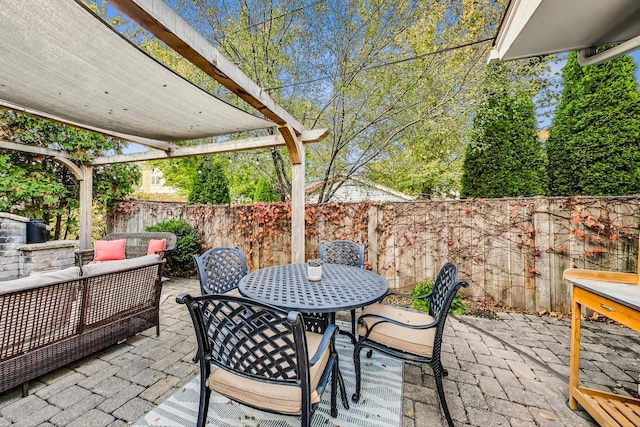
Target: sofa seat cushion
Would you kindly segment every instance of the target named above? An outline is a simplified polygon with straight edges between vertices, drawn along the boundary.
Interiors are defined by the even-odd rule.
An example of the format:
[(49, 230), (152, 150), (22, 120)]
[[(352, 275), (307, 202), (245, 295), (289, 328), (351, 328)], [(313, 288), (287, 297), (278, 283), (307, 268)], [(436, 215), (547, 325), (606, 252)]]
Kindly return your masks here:
[[(218, 393), (238, 402), (262, 409), (279, 413), (297, 415), (301, 414), (302, 402), (302, 392), (300, 387), (276, 384), (272, 384), (250, 379), (230, 372), (217, 367), (211, 374), (206, 382), (207, 386)], [(311, 404), (319, 403), (321, 399), (316, 389), (330, 357), (330, 350), (328, 346), (319, 361), (310, 368)], [(313, 356), (318, 348), (323, 336), (312, 332), (307, 332), (306, 334), (309, 357)]]
[(71, 281), (80, 277), (80, 271), (79, 267), (71, 267), (66, 269), (33, 274), (26, 277), (13, 280), (0, 282), (0, 293), (24, 290), (60, 282)]
[[(381, 323), (374, 327), (369, 336), (368, 339), (384, 345), (388, 347), (410, 353), (428, 357), (432, 356), (435, 337), (435, 327), (421, 330), (408, 328), (389, 323)], [(363, 311), (361, 315), (370, 314), (382, 316), (409, 325), (417, 326), (430, 324), (434, 321), (433, 317), (423, 312), (416, 312), (384, 304), (377, 303), (366, 307)], [(372, 318), (361, 319), (370, 327), (380, 320)], [(366, 328), (362, 325), (358, 325), (358, 334), (363, 337), (366, 332)]]
[(153, 255), (148, 255), (130, 259), (86, 264), (88, 265), (83, 266), (82, 271), (83, 276), (89, 276), (105, 274), (121, 270), (139, 267), (151, 264), (158, 262), (159, 256), (155, 254)]

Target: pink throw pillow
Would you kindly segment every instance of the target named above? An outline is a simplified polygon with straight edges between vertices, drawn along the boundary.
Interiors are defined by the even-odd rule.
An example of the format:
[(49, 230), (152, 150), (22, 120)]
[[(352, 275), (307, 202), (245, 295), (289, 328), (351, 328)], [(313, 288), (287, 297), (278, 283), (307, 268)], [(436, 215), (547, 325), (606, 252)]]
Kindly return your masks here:
[(120, 240), (104, 241), (105, 240), (94, 241), (94, 261), (125, 260), (125, 239)]
[(159, 240), (154, 239), (150, 239), (148, 246), (147, 256), (148, 255), (152, 255), (159, 251), (164, 251), (166, 248), (166, 238)]

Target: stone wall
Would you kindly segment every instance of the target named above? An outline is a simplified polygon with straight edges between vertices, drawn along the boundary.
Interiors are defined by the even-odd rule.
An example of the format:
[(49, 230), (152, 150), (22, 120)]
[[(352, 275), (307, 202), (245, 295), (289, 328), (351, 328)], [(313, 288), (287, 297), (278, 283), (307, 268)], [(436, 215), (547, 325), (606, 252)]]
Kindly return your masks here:
[(0, 280), (9, 280), (18, 278), (20, 275), (20, 253), (17, 246), (26, 244), (26, 224), (30, 219), (20, 216), (0, 212)]
[(63, 269), (73, 266), (75, 262), (74, 253), (77, 246), (77, 241), (65, 240), (31, 244), (26, 244), (26, 225), (29, 219), (21, 216), (0, 212), (0, 281), (10, 280), (31, 275), (31, 273)]

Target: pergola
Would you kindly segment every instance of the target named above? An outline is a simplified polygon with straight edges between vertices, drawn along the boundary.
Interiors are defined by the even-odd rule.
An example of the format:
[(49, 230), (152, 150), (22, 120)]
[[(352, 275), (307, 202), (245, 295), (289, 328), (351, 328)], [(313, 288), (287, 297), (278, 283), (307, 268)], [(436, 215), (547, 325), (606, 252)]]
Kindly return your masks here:
[[(172, 158), (273, 147), (286, 146), (292, 165), (292, 262), (304, 262), (304, 231), (305, 143), (321, 141), (328, 133), (326, 129), (308, 130), (283, 109), (267, 94), (163, 2), (154, 0), (108, 0), (122, 12), (261, 113), (260, 118), (227, 104), (189, 82), (148, 56), (87, 8), (82, 0), (22, 0), (3, 2), (0, 16), (0, 106), (50, 119), (118, 138), (148, 147), (148, 152), (97, 157), (84, 164), (76, 164), (67, 153), (54, 147), (37, 147), (0, 139), (0, 148), (23, 151), (50, 157), (69, 168), (80, 183), (80, 249), (91, 248), (92, 170), (95, 165)], [(198, 139), (268, 128), (273, 129), (273, 135), (188, 146), (178, 146), (173, 142)]]

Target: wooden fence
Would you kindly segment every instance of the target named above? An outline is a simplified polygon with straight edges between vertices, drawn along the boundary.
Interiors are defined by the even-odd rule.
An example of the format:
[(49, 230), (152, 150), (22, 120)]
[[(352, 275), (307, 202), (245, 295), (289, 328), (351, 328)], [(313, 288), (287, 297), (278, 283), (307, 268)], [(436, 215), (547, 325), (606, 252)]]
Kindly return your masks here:
[[(384, 203), (332, 203), (306, 206), (306, 258), (317, 257), (318, 242), (342, 238), (366, 243), (366, 266), (388, 279), (390, 287), (407, 291), (420, 280), (433, 278), (445, 260), (459, 264), (462, 276), (471, 283), (464, 296), (476, 300), (491, 300), (507, 306), (534, 311), (545, 310), (566, 313), (570, 308), (570, 290), (561, 278), (565, 268), (584, 268), (628, 272), (636, 272), (640, 197), (582, 198), (554, 198), (536, 197), (515, 199), (424, 201)], [(189, 206), (178, 203), (135, 201), (121, 201), (109, 218), (109, 231), (134, 232), (167, 219), (184, 219), (196, 228), (202, 237), (203, 249), (218, 246), (239, 246), (245, 251), (251, 270), (290, 262), (290, 206), (283, 203), (222, 206), (199, 205)]]

